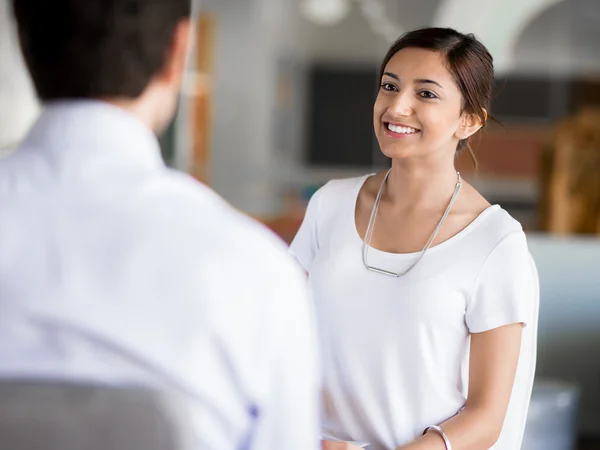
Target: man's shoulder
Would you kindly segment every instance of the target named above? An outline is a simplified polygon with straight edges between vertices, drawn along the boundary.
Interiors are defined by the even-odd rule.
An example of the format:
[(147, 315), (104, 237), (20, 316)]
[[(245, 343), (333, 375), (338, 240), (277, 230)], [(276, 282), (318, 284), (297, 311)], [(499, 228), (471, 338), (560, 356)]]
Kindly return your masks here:
[(44, 160), (28, 148), (20, 146), (10, 152), (5, 154), (0, 157), (0, 194), (5, 194), (10, 195), (24, 188), (29, 187), (33, 188), (33, 177), (46, 177), (49, 171)]
[(160, 224), (158, 229), (145, 238), (146, 245), (151, 245), (154, 238), (159, 237), (160, 243), (154, 252), (160, 251), (164, 258), (172, 261), (180, 267), (172, 281), (180, 286), (188, 286), (191, 291), (201, 290), (203, 299), (219, 298), (224, 301), (210, 307), (227, 310), (232, 307), (270, 312), (277, 315), (303, 314), (307, 297), (306, 281), (303, 272), (288, 254), (286, 244), (267, 227), (232, 207), (208, 187), (183, 174), (169, 173), (166, 182), (170, 189), (161, 189), (162, 193), (169, 192), (159, 203), (154, 211), (162, 216), (151, 221)]
[(220, 227), (214, 227), (216, 231), (226, 232), (230, 227), (241, 233), (256, 233), (263, 236), (267, 229), (232, 206), (216, 192), (208, 186), (189, 175), (175, 170), (167, 169), (152, 189), (155, 192), (151, 194), (151, 200), (156, 206), (154, 210), (162, 215), (162, 211), (169, 209), (177, 216), (183, 216), (194, 223), (199, 221), (204, 225), (216, 225), (220, 223)]
[(252, 259), (254, 265), (246, 270), (254, 271), (260, 261), (272, 259), (287, 263), (288, 257), (285, 243), (266, 226), (237, 210), (210, 188), (187, 174), (168, 170), (153, 195), (151, 210), (152, 214), (163, 227), (172, 227), (174, 232), (187, 239), (190, 245), (198, 245), (207, 250), (211, 249), (220, 255), (233, 254), (239, 260)]

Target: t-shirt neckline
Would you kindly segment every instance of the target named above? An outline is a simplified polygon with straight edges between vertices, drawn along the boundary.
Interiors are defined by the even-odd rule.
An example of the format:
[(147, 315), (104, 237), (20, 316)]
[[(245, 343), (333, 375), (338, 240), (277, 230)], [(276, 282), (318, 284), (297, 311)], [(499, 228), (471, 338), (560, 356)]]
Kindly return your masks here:
[[(480, 213), (476, 218), (460, 231), (446, 240), (428, 249), (427, 254), (436, 252), (459, 240), (468, 234), (482, 222), (487, 217), (492, 213), (501, 208), (499, 204), (492, 204)], [(358, 178), (357, 185), (353, 193), (350, 221), (353, 235), (362, 247), (364, 242), (358, 231), (356, 224), (356, 208), (360, 191), (367, 179), (376, 173), (370, 173)], [(400, 258), (407, 257), (414, 257), (419, 255), (421, 251), (406, 253), (395, 253), (383, 251), (369, 245), (368, 248), (370, 252), (391, 257), (396, 257)]]

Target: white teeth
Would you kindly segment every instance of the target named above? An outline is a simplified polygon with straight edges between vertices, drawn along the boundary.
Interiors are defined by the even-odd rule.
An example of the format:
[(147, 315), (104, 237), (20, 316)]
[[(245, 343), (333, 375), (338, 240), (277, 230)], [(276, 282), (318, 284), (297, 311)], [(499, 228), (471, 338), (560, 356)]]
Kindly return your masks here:
[(416, 129), (411, 127), (406, 127), (396, 126), (390, 123), (389, 125), (388, 123), (388, 129), (396, 133), (407, 134), (412, 134), (417, 132), (420, 131)]

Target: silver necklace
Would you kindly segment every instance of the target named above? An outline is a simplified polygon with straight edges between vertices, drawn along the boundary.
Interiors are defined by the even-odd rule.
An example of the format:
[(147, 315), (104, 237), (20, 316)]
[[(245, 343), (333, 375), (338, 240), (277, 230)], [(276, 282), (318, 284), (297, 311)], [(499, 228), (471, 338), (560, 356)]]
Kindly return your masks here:
[(385, 184), (391, 172), (390, 168), (384, 177), (380, 187), (372, 209), (362, 248), (363, 263), (368, 270), (382, 274), (398, 278), (403, 276), (410, 272), (423, 258), (437, 236), (442, 227), (454, 204), (462, 186), (462, 179), (459, 172), (457, 172), (457, 182), (453, 194), (445, 211), (433, 233), (418, 257), (405, 271), (398, 273), (379, 268), (369, 265), (368, 260), (368, 251), (374, 230), (376, 218)]

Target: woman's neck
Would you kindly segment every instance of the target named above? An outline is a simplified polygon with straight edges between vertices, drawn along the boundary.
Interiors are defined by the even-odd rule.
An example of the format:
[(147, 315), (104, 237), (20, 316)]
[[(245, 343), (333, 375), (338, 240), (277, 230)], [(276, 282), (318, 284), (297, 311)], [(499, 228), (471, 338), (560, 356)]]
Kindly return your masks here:
[(403, 160), (393, 160), (392, 169), (385, 186), (384, 196), (394, 207), (405, 208), (421, 207), (437, 209), (446, 205), (453, 193), (458, 180), (458, 176), (454, 164), (454, 160), (434, 162)]

